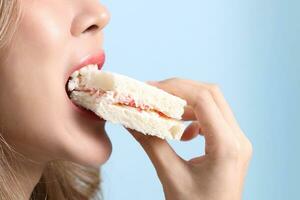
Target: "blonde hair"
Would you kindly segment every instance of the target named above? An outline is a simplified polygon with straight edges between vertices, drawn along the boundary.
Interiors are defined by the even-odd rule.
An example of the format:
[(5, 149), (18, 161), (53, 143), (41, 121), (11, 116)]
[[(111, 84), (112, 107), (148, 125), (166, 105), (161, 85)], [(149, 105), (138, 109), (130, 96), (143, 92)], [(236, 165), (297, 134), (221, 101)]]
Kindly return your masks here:
[[(97, 193), (99, 189), (100, 181), (100, 170), (98, 169), (81, 166), (77, 164), (65, 161), (54, 161), (47, 164), (39, 181), (31, 195), (31, 199), (42, 200), (46, 199), (49, 200), (77, 200), (100, 199), (102, 195)], [(22, 170), (22, 166), (17, 161), (20, 156), (13, 148), (9, 146), (1, 135), (1, 128), (0, 130), (0, 199), (11, 200), (15, 200), (24, 199), (24, 193), (16, 177), (16, 169)], [(18, 0), (0, 0), (0, 59), (1, 59), (13, 38), (13, 36), (17, 29), (21, 14), (18, 2)]]
[(17, 0), (0, 0), (0, 52), (3, 53), (3, 50), (7, 47), (11, 40), (13, 35), (17, 28), (19, 21), (21, 13), (18, 4)]

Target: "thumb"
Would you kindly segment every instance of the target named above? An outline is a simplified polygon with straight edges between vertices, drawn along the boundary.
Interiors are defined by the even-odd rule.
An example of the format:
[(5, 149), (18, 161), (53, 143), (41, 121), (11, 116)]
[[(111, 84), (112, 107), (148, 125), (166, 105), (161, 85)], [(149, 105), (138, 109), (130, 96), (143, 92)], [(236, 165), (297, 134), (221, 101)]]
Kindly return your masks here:
[(154, 136), (146, 135), (145, 135), (134, 130), (128, 129), (127, 129), (140, 144), (143, 148), (144, 150), (147, 154), (154, 166), (160, 179), (162, 182), (166, 179), (168, 179), (172, 178), (176, 174), (175, 170), (177, 170), (184, 166), (184, 160), (176, 154), (176, 153), (168, 143), (164, 140)]

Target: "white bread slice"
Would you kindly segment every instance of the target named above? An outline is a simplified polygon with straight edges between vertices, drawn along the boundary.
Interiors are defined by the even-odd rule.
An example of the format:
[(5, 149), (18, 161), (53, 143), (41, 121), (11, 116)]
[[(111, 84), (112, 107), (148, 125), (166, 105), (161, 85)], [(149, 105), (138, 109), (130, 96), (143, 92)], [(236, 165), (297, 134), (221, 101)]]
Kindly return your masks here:
[(120, 123), (126, 127), (132, 129), (136, 130), (142, 133), (151, 135), (159, 137), (163, 139), (175, 139), (179, 140), (181, 137), (185, 127), (183, 123), (180, 120), (164, 118), (155, 112), (139, 111), (135, 108), (127, 106), (122, 106), (111, 104), (111, 100), (113, 93), (108, 93), (101, 98), (97, 99), (87, 93), (74, 91), (71, 95), (72, 100), (77, 104), (82, 106), (92, 111), (96, 114), (104, 119), (113, 123)]
[(136, 102), (137, 106), (145, 104), (156, 110), (158, 110), (168, 116), (175, 119), (180, 119), (184, 111), (184, 106), (186, 105), (186, 101), (176, 96), (174, 96), (162, 90), (142, 82), (120, 74), (108, 72), (106, 71), (98, 70), (97, 66), (90, 65), (81, 69), (73, 74), (72, 79), (69, 84), (69, 90), (71, 91), (78, 87), (79, 83), (78, 75), (82, 76), (81, 77), (81, 82), (85, 87), (90, 88), (101, 89), (105, 91), (116, 91), (117, 97), (131, 96)]
[[(120, 123), (128, 128), (136, 130), (142, 133), (156, 136), (165, 139), (180, 139), (185, 128), (184, 124), (180, 120), (183, 113), (186, 102), (178, 97), (174, 96), (154, 87), (125, 76), (109, 72), (105, 72), (98, 70), (96, 66), (89, 66), (73, 73), (71, 80), (69, 81), (68, 88), (71, 92), (70, 97), (74, 103), (92, 111), (99, 116), (108, 121), (115, 123)], [(138, 109), (127, 105), (120, 105), (118, 102), (128, 99), (128, 95), (135, 100), (135, 106), (139, 106), (142, 108), (145, 104), (152, 109)], [(100, 89), (103, 94), (90, 93), (81, 89)], [(160, 114), (156, 111), (162, 112), (165, 115)]]

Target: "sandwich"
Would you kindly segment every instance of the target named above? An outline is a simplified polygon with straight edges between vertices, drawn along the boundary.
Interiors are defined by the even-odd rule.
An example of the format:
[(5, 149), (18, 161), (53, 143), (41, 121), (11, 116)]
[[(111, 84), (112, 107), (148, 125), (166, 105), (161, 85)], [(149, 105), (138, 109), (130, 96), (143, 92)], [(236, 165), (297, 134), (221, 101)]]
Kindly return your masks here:
[(67, 87), (69, 98), (77, 105), (91, 111), (104, 120), (114, 123), (119, 123), (127, 128), (132, 129), (144, 134), (149, 135), (156, 136), (163, 139), (172, 139), (179, 140), (184, 132), (185, 126), (181, 118), (184, 112), (184, 108), (187, 104), (185, 100), (170, 94), (160, 89), (145, 83), (123, 75), (97, 69), (97, 65), (89, 65), (74, 72), (69, 79)]

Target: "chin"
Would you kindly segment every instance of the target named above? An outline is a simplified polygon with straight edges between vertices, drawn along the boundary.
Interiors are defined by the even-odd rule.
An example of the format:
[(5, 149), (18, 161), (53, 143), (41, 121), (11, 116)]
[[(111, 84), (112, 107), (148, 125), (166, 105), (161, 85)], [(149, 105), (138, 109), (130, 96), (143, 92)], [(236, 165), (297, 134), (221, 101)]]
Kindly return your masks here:
[(66, 155), (66, 160), (72, 161), (81, 165), (95, 167), (99, 167), (105, 163), (109, 158), (111, 154), (112, 150), (112, 145), (110, 140), (106, 133), (105, 128), (105, 122), (94, 121), (87, 119), (82, 118), (80, 122), (76, 122), (76, 124), (73, 128), (71, 132), (69, 130), (69, 139), (65, 142), (68, 143), (64, 146), (68, 147), (65, 149)]
[(112, 150), (112, 146), (111, 142), (108, 137), (105, 130), (105, 121), (97, 116), (92, 112), (85, 109), (75, 104), (71, 101), (69, 96), (68, 85), (70, 77), (75, 71), (83, 67), (88, 65), (93, 64), (97, 65), (100, 70), (105, 62), (105, 55), (102, 49), (83, 59), (76, 65), (71, 67), (64, 77), (64, 88), (60, 91), (64, 91), (63, 98), (64, 96), (64, 103), (62, 107), (66, 109), (62, 117), (69, 120), (63, 120), (63, 127), (65, 127), (65, 133), (66, 133), (62, 139), (65, 143), (63, 146), (65, 146), (65, 151), (67, 156), (67, 160), (83, 165), (90, 166), (98, 167), (106, 162), (109, 158), (111, 154)]

